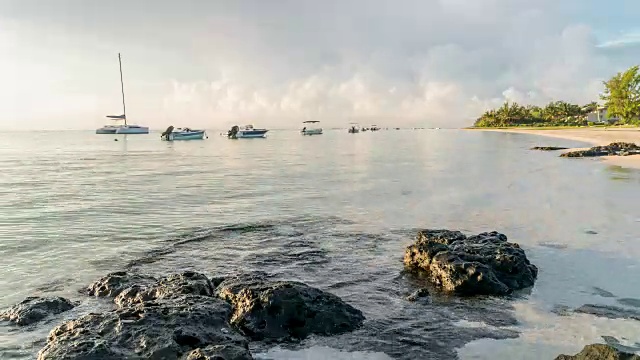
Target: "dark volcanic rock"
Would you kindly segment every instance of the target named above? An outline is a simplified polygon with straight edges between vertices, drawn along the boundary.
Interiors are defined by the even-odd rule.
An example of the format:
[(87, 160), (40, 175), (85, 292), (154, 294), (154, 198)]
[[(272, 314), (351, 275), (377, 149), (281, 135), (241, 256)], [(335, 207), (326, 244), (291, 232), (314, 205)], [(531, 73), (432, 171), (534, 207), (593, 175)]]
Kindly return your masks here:
[(69, 310), (75, 307), (75, 303), (67, 299), (60, 297), (29, 297), (1, 313), (0, 314), (0, 319), (7, 321), (16, 325), (23, 326), (35, 323), (49, 316), (58, 314)]
[(129, 287), (135, 285), (143, 285), (150, 284), (156, 281), (156, 279), (150, 276), (136, 274), (132, 274), (125, 272), (113, 272), (89, 285), (87, 292), (89, 296), (104, 297), (109, 297), (114, 298), (120, 294), (120, 292)]
[(231, 308), (226, 302), (215, 298), (192, 295), (185, 295), (176, 298), (147, 302), (101, 314), (89, 314), (56, 327), (49, 334), (46, 345), (38, 354), (38, 360), (60, 359), (71, 360), (81, 360), (98, 359), (102, 360), (129, 359), (161, 359), (166, 360), (181, 359), (193, 350), (213, 345), (238, 346), (247, 350), (248, 345), (245, 339), (228, 326), (227, 320), (231, 313)]
[(440, 230), (424, 230), (419, 232), (415, 243), (406, 248), (404, 259), (404, 264), (408, 269), (426, 274), (429, 281), (436, 287), (446, 292), (461, 295), (505, 295), (517, 290), (533, 286), (538, 271), (535, 265), (531, 264), (518, 244), (508, 242), (506, 236), (497, 232), (485, 233), (468, 237), (458, 231)]
[(564, 147), (546, 146), (537, 146), (530, 149), (533, 150), (548, 151), (565, 150), (570, 148)]
[(560, 155), (562, 157), (586, 157), (609, 156), (624, 156), (631, 155), (640, 154), (640, 147), (634, 143), (617, 142), (604, 146), (596, 146), (589, 149), (583, 150), (579, 150), (567, 152)]
[(342, 333), (354, 330), (362, 324), (365, 318), (361, 312), (334, 295), (298, 282), (270, 281), (265, 273), (257, 272), (228, 278), (217, 287), (217, 295), (232, 304), (234, 312), (231, 318), (231, 323), (254, 340), (288, 340), (303, 339), (312, 334), (329, 335)]
[(134, 285), (121, 291), (114, 301), (119, 307), (125, 307), (130, 305), (147, 301), (174, 297), (188, 294), (192, 295), (213, 296), (214, 291), (214, 287), (212, 283), (204, 274), (188, 271), (183, 273), (173, 274), (161, 279), (155, 283), (147, 285)]
[(205, 348), (193, 350), (185, 358), (185, 360), (253, 360), (252, 356), (247, 348), (239, 345), (218, 345), (214, 346), (209, 346)]
[(573, 356), (567, 355), (560, 355), (554, 359), (556, 360), (640, 360), (640, 356), (634, 354), (622, 352), (611, 346), (603, 344), (592, 344), (584, 347), (581, 352)]
[(640, 321), (640, 311), (628, 309), (623, 308), (614, 306), (602, 305), (586, 304), (576, 309), (575, 312), (589, 314), (600, 317), (603, 317), (613, 319), (631, 319)]

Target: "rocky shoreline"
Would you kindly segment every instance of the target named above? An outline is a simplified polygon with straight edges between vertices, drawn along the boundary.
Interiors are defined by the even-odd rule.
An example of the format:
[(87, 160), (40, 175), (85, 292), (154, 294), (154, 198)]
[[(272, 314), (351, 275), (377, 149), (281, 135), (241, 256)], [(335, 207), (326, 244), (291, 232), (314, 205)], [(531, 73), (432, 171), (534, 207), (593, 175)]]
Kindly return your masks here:
[[(351, 332), (363, 326), (366, 320), (362, 312), (331, 293), (294, 281), (281, 281), (264, 272), (246, 272), (224, 277), (212, 277), (195, 271), (186, 271), (157, 278), (149, 275), (121, 271), (111, 273), (93, 282), (82, 291), (86, 298), (110, 303), (110, 309), (100, 313), (86, 313), (60, 324), (50, 331), (43, 348), (38, 353), (38, 360), (64, 359), (69, 360), (102, 359), (248, 360), (253, 359), (249, 345), (254, 342), (269, 344), (297, 343), (312, 335), (329, 336)], [(502, 234), (495, 231), (468, 236), (459, 231), (426, 229), (418, 232), (414, 242), (405, 249), (404, 264), (406, 274), (426, 280), (429, 286), (415, 291), (403, 300), (411, 303), (429, 297), (435, 292), (461, 297), (482, 296), (497, 296), (509, 298), (516, 291), (533, 287), (538, 275), (538, 268), (530, 262), (522, 248)], [(30, 297), (0, 314), (1, 319), (16, 327), (33, 326), (57, 319), (80, 303), (60, 297)], [(619, 308), (585, 304), (572, 312), (611, 318), (640, 319), (639, 313)], [(604, 358), (637, 359), (609, 345), (588, 345), (576, 356), (560, 355), (555, 359), (596, 359), (593, 354), (611, 354)]]
[[(87, 287), (85, 295), (112, 300), (113, 310), (102, 313), (90, 313), (59, 325), (50, 331), (45, 346), (38, 353), (38, 360), (69, 359), (120, 359), (243, 360), (252, 359), (249, 349), (249, 341), (294, 342), (302, 340), (312, 334), (330, 336), (354, 330), (363, 324), (365, 317), (361, 312), (334, 295), (298, 282), (271, 280), (266, 273), (259, 272), (245, 273), (226, 278), (210, 278), (200, 273), (188, 271), (174, 274), (158, 279), (145, 275), (116, 272), (99, 279)], [(31, 297), (0, 314), (1, 318), (16, 326), (30, 325), (72, 309), (76, 303), (57, 297), (43, 298)]]
[(612, 156), (619, 156), (640, 155), (640, 147), (634, 143), (622, 142), (615, 142), (608, 145), (591, 147), (590, 149), (570, 151), (559, 155), (562, 157), (589, 157)]

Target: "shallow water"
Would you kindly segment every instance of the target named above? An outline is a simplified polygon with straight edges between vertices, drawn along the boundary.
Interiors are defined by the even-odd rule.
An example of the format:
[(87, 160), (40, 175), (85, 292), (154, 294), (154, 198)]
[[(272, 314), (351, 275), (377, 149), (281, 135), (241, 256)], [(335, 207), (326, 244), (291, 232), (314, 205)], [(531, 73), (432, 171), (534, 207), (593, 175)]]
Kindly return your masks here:
[[(562, 306), (574, 308), (585, 303), (627, 306), (640, 297), (640, 210), (640, 172), (608, 166), (595, 160), (558, 158), (558, 153), (528, 151), (534, 145), (585, 146), (575, 142), (524, 135), (454, 130), (391, 130), (350, 135), (343, 131), (327, 131), (323, 136), (303, 137), (292, 131), (272, 131), (270, 138), (230, 141), (213, 133), (204, 141), (166, 143), (154, 135), (127, 136), (97, 135), (86, 132), (15, 133), (0, 144), (0, 252), (4, 256), (0, 268), (0, 307), (8, 306), (30, 295), (55, 294), (84, 300), (83, 306), (64, 316), (71, 317), (102, 305), (77, 294), (80, 288), (108, 272), (122, 269), (158, 274), (190, 269), (221, 275), (244, 270), (261, 270), (331, 291), (363, 311), (368, 318), (363, 328), (353, 333), (329, 338), (313, 337), (296, 346), (268, 348), (256, 343), (254, 351), (262, 359), (384, 359), (388, 358), (477, 359), (513, 358), (530, 359), (551, 358), (561, 352), (574, 353), (587, 343), (600, 342), (608, 335), (629, 346), (640, 341), (640, 321), (600, 319), (586, 314), (559, 315), (555, 309)], [(511, 299), (455, 299), (438, 296), (413, 304), (403, 299), (421, 283), (401, 273), (403, 251), (418, 228), (449, 228), (474, 233), (496, 229), (522, 245), (541, 272), (534, 288)], [(16, 330), (4, 327), (0, 332), (0, 358), (31, 358), (58, 317), (44, 327)]]

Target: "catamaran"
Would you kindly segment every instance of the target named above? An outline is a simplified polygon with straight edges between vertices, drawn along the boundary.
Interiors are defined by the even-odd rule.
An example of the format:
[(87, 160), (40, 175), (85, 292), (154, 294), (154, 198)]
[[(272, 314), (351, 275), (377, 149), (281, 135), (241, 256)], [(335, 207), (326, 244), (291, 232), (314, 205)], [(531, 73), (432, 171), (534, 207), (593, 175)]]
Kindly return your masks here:
[[(306, 125), (301, 131), (302, 136), (303, 135), (319, 135), (323, 133), (323, 129), (319, 127), (313, 128), (308, 128)], [(305, 121), (302, 123), (309, 124), (315, 124), (321, 122), (319, 121)]]
[(127, 124), (126, 111), (125, 99), (123, 81), (121, 58), (121, 54), (119, 52), (118, 56), (120, 73), (121, 87), (122, 97), (123, 111), (123, 115), (109, 115), (106, 117), (115, 120), (122, 120), (124, 124), (118, 125), (106, 125), (100, 128), (96, 129), (96, 134), (149, 134), (149, 128), (144, 126), (137, 125), (131, 124)]

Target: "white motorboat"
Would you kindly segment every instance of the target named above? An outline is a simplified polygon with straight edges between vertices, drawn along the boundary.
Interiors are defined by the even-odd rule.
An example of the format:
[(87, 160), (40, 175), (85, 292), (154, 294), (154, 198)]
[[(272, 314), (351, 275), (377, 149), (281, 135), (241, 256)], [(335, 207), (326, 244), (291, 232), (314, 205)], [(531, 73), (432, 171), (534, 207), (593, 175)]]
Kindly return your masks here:
[(161, 139), (166, 141), (189, 140), (202, 140), (206, 137), (205, 130), (198, 130), (187, 128), (174, 128), (173, 126), (169, 126), (161, 135)]
[[(319, 127), (309, 127), (305, 126), (301, 131), (302, 136), (303, 135), (319, 135), (323, 133), (323, 129)], [(307, 124), (316, 124), (320, 122), (321, 121), (305, 121), (302, 123)]]
[(122, 71), (121, 56), (119, 52), (118, 56), (120, 73), (121, 87), (122, 97), (123, 111), (123, 115), (109, 115), (106, 117), (115, 120), (122, 120), (124, 124), (120, 125), (106, 125), (100, 128), (96, 129), (96, 134), (149, 134), (149, 128), (144, 126), (136, 125), (127, 123), (126, 110)]
[(245, 127), (241, 129), (236, 125), (231, 128), (228, 132), (227, 136), (232, 139), (249, 138), (266, 138), (266, 133), (270, 130), (264, 129), (257, 129), (252, 126), (254, 125), (245, 125)]

